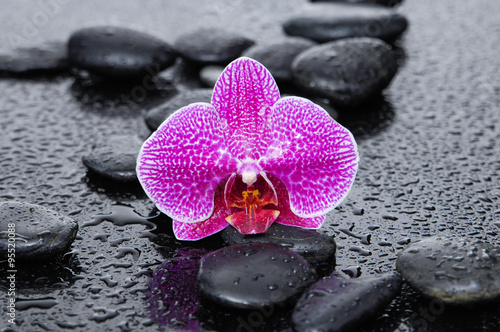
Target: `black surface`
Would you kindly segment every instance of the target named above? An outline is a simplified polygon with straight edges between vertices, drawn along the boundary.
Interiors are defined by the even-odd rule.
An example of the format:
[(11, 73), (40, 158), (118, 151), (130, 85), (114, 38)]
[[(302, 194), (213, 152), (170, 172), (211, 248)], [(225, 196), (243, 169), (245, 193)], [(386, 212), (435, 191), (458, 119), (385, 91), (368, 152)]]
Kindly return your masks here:
[[(500, 4), (497, 0), (441, 0), (408, 0), (396, 9), (408, 18), (411, 25), (399, 43), (406, 55), (405, 63), (385, 93), (384, 103), (372, 113), (362, 112), (343, 115), (358, 139), (360, 155), (360, 168), (351, 192), (343, 204), (329, 215), (320, 232), (336, 236), (338, 270), (359, 265), (363, 276), (378, 272), (394, 272), (396, 255), (410, 243), (430, 235), (465, 236), (499, 246), (500, 172), (499, 142), (500, 98), (500, 53), (498, 15)], [(90, 153), (93, 141), (113, 135), (128, 134), (146, 137), (149, 133), (141, 114), (152, 105), (120, 103), (104, 94), (97, 99), (90, 98), (98, 89), (76, 97), (72, 93), (73, 78), (69, 77), (34, 79), (0, 79), (0, 200), (22, 200), (43, 205), (70, 216), (80, 223), (79, 236), (72, 246), (71, 262), (58, 263), (57, 272), (62, 279), (47, 277), (46, 268), (37, 282), (28, 266), (18, 266), (30, 288), (24, 288), (19, 297), (37, 299), (55, 298), (58, 304), (46, 309), (34, 307), (18, 312), (19, 330), (57, 330), (70, 325), (76, 331), (101, 330), (159, 330), (158, 325), (151, 321), (144, 299), (150, 277), (147, 272), (158, 266), (173, 251), (153, 243), (146, 221), (154, 205), (142, 194), (89, 183), (81, 158)], [(281, 25), (284, 20), (303, 11), (302, 5), (313, 5), (305, 0), (282, 1), (190, 2), (182, 1), (142, 2), (103, 1), (66, 2), (46, 9), (37, 2), (21, 0), (8, 2), (0, 12), (0, 51), (15, 46), (29, 47), (50, 40), (67, 40), (71, 32), (88, 26), (117, 24), (140, 30), (171, 42), (181, 34), (205, 26), (221, 26), (244, 34), (258, 42), (283, 38)], [(364, 331), (500, 331), (499, 304), (473, 309), (439, 307), (404, 284), (402, 293), (381, 316), (360, 329)], [(46, 24), (34, 25), (33, 16), (49, 12)], [(0, 326), (4, 326), (6, 296), (1, 297)], [(5, 286), (5, 268), (0, 264), (0, 285)], [(93, 226), (84, 226), (96, 218), (103, 221)], [(117, 206), (116, 202), (128, 203), (132, 208)], [(132, 88), (118, 93), (131, 96)], [(160, 227), (170, 228), (167, 218)], [(372, 241), (362, 242), (369, 233)], [(99, 278), (118, 282), (109, 284)], [(147, 90), (148, 99), (155, 92)], [(189, 85), (183, 80), (181, 89)]]

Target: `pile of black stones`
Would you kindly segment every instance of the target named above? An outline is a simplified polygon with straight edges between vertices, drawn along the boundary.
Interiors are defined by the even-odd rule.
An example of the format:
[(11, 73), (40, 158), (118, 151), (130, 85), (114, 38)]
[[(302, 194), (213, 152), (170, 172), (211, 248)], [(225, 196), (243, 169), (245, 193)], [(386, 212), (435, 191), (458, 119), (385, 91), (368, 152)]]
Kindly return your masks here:
[[(359, 268), (335, 270), (336, 242), (321, 232), (275, 224), (264, 234), (243, 236), (231, 227), (201, 243), (203, 248), (187, 249), (170, 235), (156, 240), (171, 251), (171, 257), (152, 272), (147, 298), (152, 320), (165, 326), (183, 330), (268, 331), (292, 329), (296, 331), (341, 331), (354, 330), (381, 315), (404, 286), (433, 301), (433, 310), (440, 311), (445, 305), (473, 307), (500, 300), (500, 249), (493, 244), (434, 236), (411, 244), (399, 254), (394, 272), (360, 276)], [(405, 17), (383, 6), (396, 6), (400, 1), (326, 1), (310, 5), (309, 10), (284, 22), (283, 29), (289, 36), (282, 41), (270, 44), (220, 29), (212, 28), (197, 30), (180, 37), (172, 45), (153, 36), (124, 27), (103, 26), (87, 28), (74, 32), (67, 43), (52, 43), (32, 48), (19, 49), (8, 55), (0, 56), (0, 75), (7, 77), (32, 77), (37, 75), (71, 73), (79, 83), (76, 89), (81, 98), (99, 98), (99, 92), (111, 85), (133, 86), (132, 93), (122, 103), (148, 108), (144, 120), (152, 132), (176, 110), (193, 102), (210, 102), (212, 87), (226, 64), (241, 56), (255, 58), (270, 70), (284, 94), (297, 94), (317, 100), (335, 117), (364, 105), (377, 104), (383, 90), (390, 84), (404, 58), (397, 42), (409, 24)], [(0, 253), (8, 253), (10, 223), (15, 223), (17, 256), (20, 261), (62, 259), (77, 236), (78, 225), (74, 220), (39, 205), (11, 200), (0, 203)], [(123, 186), (137, 186), (134, 163), (144, 137), (132, 136), (111, 137), (107, 142), (99, 142), (83, 160), (91, 178)], [(35, 305), (48, 307), (58, 304), (52, 297)], [(196, 77), (205, 88), (190, 86), (191, 77)], [(144, 100), (145, 91), (154, 91), (157, 98)], [(111, 318), (117, 312), (106, 312), (95, 320)], [(129, 249), (121, 254), (141, 255)], [(154, 218), (168, 219), (157, 212)], [(112, 280), (104, 278), (104, 282), (112, 284)]]

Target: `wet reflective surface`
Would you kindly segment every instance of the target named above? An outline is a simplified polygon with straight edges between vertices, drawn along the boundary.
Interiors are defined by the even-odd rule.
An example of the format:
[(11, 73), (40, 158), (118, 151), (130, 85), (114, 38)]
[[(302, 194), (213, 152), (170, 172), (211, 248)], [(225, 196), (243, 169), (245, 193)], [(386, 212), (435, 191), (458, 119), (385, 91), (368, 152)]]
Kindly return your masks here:
[[(397, 10), (408, 18), (410, 27), (398, 44), (404, 51), (404, 63), (382, 98), (369, 107), (357, 110), (343, 110), (338, 119), (351, 129), (359, 142), (360, 168), (351, 193), (341, 206), (329, 214), (320, 232), (336, 237), (338, 269), (365, 276), (376, 273), (394, 271), (396, 255), (410, 243), (431, 235), (460, 236), (500, 245), (500, 159), (499, 155), (500, 53), (498, 15), (500, 3), (494, 0), (474, 1), (455, 1), (407, 0)], [(214, 250), (223, 244), (219, 237), (195, 243), (180, 243), (173, 238), (168, 218), (158, 216), (148, 198), (134, 184), (117, 186), (88, 174), (81, 158), (90, 153), (94, 144), (115, 135), (136, 135), (145, 139), (150, 132), (144, 121), (146, 111), (170, 97), (173, 90), (184, 90), (197, 85), (189, 76), (189, 71), (176, 68), (160, 74), (166, 82), (137, 99), (135, 86), (91, 85), (69, 75), (0, 80), (0, 200), (17, 200), (42, 205), (69, 216), (79, 222), (80, 230), (70, 253), (51, 262), (33, 266), (18, 265), (18, 291), (23, 310), (18, 309), (19, 330), (39, 329), (118, 330), (161, 329), (152, 319), (144, 298), (152, 272), (179, 247), (192, 246)], [(301, 10), (308, 1), (220, 1), (215, 4), (205, 2), (157, 1), (126, 3), (119, 1), (44, 1), (37, 2), (0, 0), (0, 52), (6, 53), (13, 47), (35, 46), (49, 40), (66, 41), (72, 31), (85, 27), (99, 25), (118, 25), (149, 33), (172, 44), (181, 34), (206, 26), (217, 26), (240, 32), (258, 42), (283, 38), (281, 23)], [(469, 309), (446, 306), (426, 299), (405, 285), (401, 294), (377, 320), (369, 322), (361, 331), (494, 331), (500, 329), (499, 304)], [(230, 313), (206, 313), (198, 318), (214, 328), (225, 317), (239, 317)], [(6, 288), (6, 266), (0, 262), (0, 287)]]

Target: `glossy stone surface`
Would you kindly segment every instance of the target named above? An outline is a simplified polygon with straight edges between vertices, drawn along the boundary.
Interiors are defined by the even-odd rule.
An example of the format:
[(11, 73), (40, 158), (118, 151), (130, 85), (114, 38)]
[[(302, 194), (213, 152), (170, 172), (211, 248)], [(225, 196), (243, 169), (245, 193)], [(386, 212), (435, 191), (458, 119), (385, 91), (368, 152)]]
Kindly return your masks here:
[(6, 54), (0, 53), (0, 76), (21, 76), (41, 74), (57, 74), (69, 70), (69, 67), (66, 54), (66, 44), (62, 42), (48, 42), (36, 47), (17, 48)]
[(427, 296), (441, 301), (446, 304), (461, 305), (473, 305), (500, 299), (500, 247), (491, 244), (471, 241), (465, 238), (459, 238), (451, 239), (437, 236), (422, 240), (411, 245), (398, 255), (397, 269), (408, 283), (417, 290)]
[[(49, 259), (67, 250), (75, 239), (78, 229), (78, 225), (73, 219), (61, 215), (54, 211), (41, 206), (23, 202), (9, 201), (0, 203), (0, 252), (2, 257), (7, 257), (8, 251), (13, 246), (9, 246), (9, 234), (15, 234), (15, 248), (14, 256), (15, 260), (25, 260)], [(14, 233), (8, 230), (14, 228)], [(12, 223), (16, 226), (11, 227)]]
[(197, 63), (206, 64), (227, 64), (241, 55), (244, 50), (254, 44), (254, 41), (240, 34), (223, 29), (215, 28), (204, 28), (181, 36), (177, 40), (174, 45), (184, 58)]
[(104, 78), (134, 80), (153, 76), (174, 63), (177, 54), (170, 45), (158, 38), (135, 30), (119, 27), (103, 26), (87, 28), (74, 32), (71, 36), (68, 43), (68, 57), (72, 65), (90, 72)]
[(200, 74), (200, 79), (204, 85), (208, 87), (213, 88), (224, 69), (224, 67), (215, 65), (209, 65), (204, 67), (200, 70), (199, 76)]
[(293, 75), (291, 65), (293, 61), (300, 53), (317, 44), (309, 40), (300, 38), (287, 38), (286, 40), (271, 44), (258, 44), (246, 50), (242, 55), (255, 59), (264, 65), (271, 73), (276, 81), (279, 83), (291, 82)]
[(399, 292), (401, 287), (401, 278), (396, 274), (388, 274), (352, 279), (344, 279), (336, 277), (323, 278), (313, 285), (303, 294), (295, 307), (292, 317), (292, 321), (295, 331), (353, 331), (362, 324), (373, 318), (392, 301)]
[(377, 39), (371, 38), (353, 38), (324, 44), (310, 48), (299, 55), (292, 64), (292, 68), (294, 75), (294, 82), (300, 87), (329, 99), (336, 104), (344, 106), (356, 106), (362, 104), (379, 95), (388, 85), (396, 73), (398, 67), (395, 55), (389, 45)]
[(303, 37), (323, 43), (345, 38), (358, 37), (366, 37), (379, 38), (386, 41), (391, 41), (398, 37), (406, 30), (408, 23), (405, 17), (384, 7), (376, 5), (363, 5), (336, 3), (319, 3), (310, 6), (301, 14), (286, 21), (283, 27), (285, 32), (290, 35)]
[(298, 253), (312, 264), (323, 262), (327, 262), (335, 264), (335, 256), (336, 246), (333, 238), (327, 236), (312, 230), (278, 224), (274, 223), (265, 234), (245, 235), (240, 233), (233, 227), (228, 227), (221, 233), (224, 240), (227, 244), (252, 243), (264, 243), (278, 245)]
[(83, 157), (82, 160), (86, 167), (92, 172), (109, 179), (120, 182), (132, 182), (137, 181), (136, 170), (135, 172), (137, 156), (143, 141), (136, 136), (120, 135), (111, 137), (101, 142), (97, 142), (89, 155)]
[(300, 295), (303, 290), (316, 281), (316, 273), (306, 260), (294, 252), (275, 245), (254, 243), (238, 244), (220, 249), (202, 257), (198, 277), (198, 287), (202, 296), (206, 299), (225, 306), (243, 309), (255, 309), (273, 306), (283, 306), (289, 304)]
[(193, 90), (187, 90), (179, 93), (164, 103), (148, 111), (145, 117), (145, 122), (150, 129), (154, 131), (173, 113), (181, 108), (193, 103), (203, 102), (210, 103), (212, 95), (213, 89), (197, 89)]

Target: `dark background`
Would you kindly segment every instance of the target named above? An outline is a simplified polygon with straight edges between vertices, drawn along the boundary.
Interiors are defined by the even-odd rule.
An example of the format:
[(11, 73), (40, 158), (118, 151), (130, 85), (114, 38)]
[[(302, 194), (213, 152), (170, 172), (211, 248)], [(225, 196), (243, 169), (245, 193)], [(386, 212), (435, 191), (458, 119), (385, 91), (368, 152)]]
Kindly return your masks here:
[[(404, 51), (405, 61), (382, 99), (366, 109), (343, 113), (338, 120), (354, 131), (359, 144), (360, 168), (351, 193), (341, 206), (330, 214), (320, 231), (336, 237), (338, 269), (360, 266), (363, 275), (394, 270), (396, 256), (408, 243), (434, 234), (478, 239), (498, 245), (500, 229), (500, 153), (499, 144), (500, 96), (500, 2), (495, 0), (407, 0), (396, 10), (408, 18), (410, 27), (397, 44)], [(80, 159), (90, 152), (94, 143), (116, 135), (135, 134), (144, 139), (149, 133), (143, 121), (144, 112), (169, 96), (171, 85), (149, 92), (146, 100), (130, 105), (119, 100), (122, 94), (131, 94), (131, 87), (87, 86), (69, 75), (24, 79), (0, 78), (0, 200), (19, 200), (42, 205), (71, 216), (80, 223), (80, 231), (70, 253), (51, 263), (18, 265), (19, 299), (40, 299), (48, 308), (33, 307), (18, 311), (19, 331), (58, 330), (64, 328), (79, 330), (125, 330), (158, 329), (150, 320), (143, 300), (149, 277), (147, 273), (172, 253), (167, 244), (153, 241), (144, 219), (154, 207), (137, 187), (115, 187), (89, 176)], [(35, 46), (48, 41), (66, 41), (72, 32), (83, 27), (102, 25), (118, 25), (149, 33), (172, 43), (182, 34), (204, 26), (217, 26), (240, 32), (260, 43), (284, 38), (280, 24), (309, 3), (305, 0), (259, 1), (130, 1), (36, 1), (0, 0), (0, 53), (9, 52), (11, 48)], [(500, 331), (500, 308), (498, 303), (476, 308), (433, 308), (433, 304), (405, 286), (402, 293), (380, 317), (366, 324), (364, 331)], [(111, 221), (85, 227), (99, 215), (108, 215)], [(361, 236), (371, 234), (371, 244), (367, 245), (341, 229)], [(194, 85), (180, 82), (176, 89), (187, 89)], [(2, 304), (0, 327), (7, 321)], [(161, 74), (168, 79), (173, 73)], [(116, 225), (125, 220), (127, 225)]]

